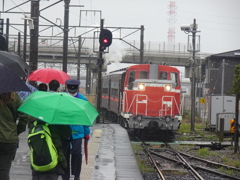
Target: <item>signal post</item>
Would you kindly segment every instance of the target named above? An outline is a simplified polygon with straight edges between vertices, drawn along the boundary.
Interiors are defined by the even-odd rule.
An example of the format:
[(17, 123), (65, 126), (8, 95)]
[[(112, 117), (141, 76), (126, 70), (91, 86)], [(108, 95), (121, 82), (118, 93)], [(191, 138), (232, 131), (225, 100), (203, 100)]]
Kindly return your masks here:
[(104, 59), (103, 61), (102, 55), (105, 49), (111, 45), (112, 41), (112, 35), (111, 31), (108, 30), (103, 28), (104, 21), (105, 20), (101, 19), (100, 27), (99, 44), (99, 52), (97, 66), (98, 64), (98, 77), (97, 94), (97, 110), (99, 114), (96, 121), (98, 124), (100, 121), (100, 113), (101, 109), (100, 104), (101, 106), (102, 89), (102, 66), (104, 63)]

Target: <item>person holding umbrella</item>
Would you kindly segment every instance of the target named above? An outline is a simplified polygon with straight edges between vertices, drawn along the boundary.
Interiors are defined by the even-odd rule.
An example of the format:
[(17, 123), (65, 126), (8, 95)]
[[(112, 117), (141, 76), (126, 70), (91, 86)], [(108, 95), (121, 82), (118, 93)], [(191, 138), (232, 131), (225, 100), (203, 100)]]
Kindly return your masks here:
[[(65, 169), (67, 168), (67, 163), (63, 149), (62, 141), (69, 139), (71, 136), (71, 129), (69, 125), (64, 125), (50, 124), (49, 127), (50, 132), (51, 132), (53, 144), (54, 144), (57, 150), (58, 154), (58, 163), (56, 167), (48, 171), (44, 172), (37, 171), (32, 168), (32, 180), (44, 180), (46, 179), (57, 180), (59, 175), (61, 175), (65, 173)], [(49, 82), (49, 92), (54, 92), (52, 93), (58, 92), (60, 85), (59, 81), (58, 81), (54, 79)], [(33, 119), (38, 121), (38, 123), (43, 123), (45, 122), (38, 120), (40, 119)], [(32, 126), (29, 131), (30, 133), (33, 127), (33, 126)]]
[[(22, 80), (19, 76), (6, 66), (0, 63), (0, 121), (0, 180), (9, 180), (9, 173), (12, 161), (14, 159), (15, 155), (18, 145), (19, 140), (18, 135), (25, 131), (28, 120), (28, 116), (16, 110), (22, 105), (22, 101), (16, 92), (19, 91), (31, 91)], [(18, 121), (17, 123), (17, 119), (19, 119)]]
[[(8, 92), (0, 94), (0, 179), (3, 180), (9, 180), (9, 173), (12, 161), (13, 160), (18, 147), (18, 144), (19, 140), (18, 135), (26, 130), (26, 126), (28, 121), (28, 117), (27, 115), (17, 111), (18, 107), (22, 104), (22, 100), (20, 98), (15, 92)], [(19, 120), (17, 124), (16, 123), (17, 118), (19, 118)]]
[[(69, 180), (70, 178), (70, 153), (71, 155), (71, 174), (74, 175), (74, 180), (80, 180), (80, 175), (82, 163), (82, 141), (83, 137), (87, 142), (90, 138), (90, 130), (89, 126), (74, 125), (70, 125), (70, 126), (72, 130), (72, 137), (68, 140), (63, 142), (64, 153), (67, 160), (68, 166), (66, 170), (64, 175), (62, 176), (62, 180)], [(66, 89), (67, 93), (68, 93), (74, 97), (87, 101), (88, 101), (87, 98), (78, 92), (80, 83), (81, 82), (75, 79), (69, 79), (65, 81), (66, 87)], [(71, 150), (70, 147), (70, 143), (71, 145)], [(80, 116), (79, 119), (81, 118)]]
[[(65, 173), (65, 169), (67, 168), (67, 162), (64, 154), (63, 149), (62, 143), (63, 139), (67, 139), (70, 138), (71, 134), (71, 127), (70, 129), (69, 125), (63, 125), (51, 124), (48, 126), (51, 134), (52, 141), (54, 145), (56, 148), (58, 156), (58, 161), (57, 165), (53, 169), (46, 171), (39, 171), (35, 170), (32, 166), (32, 180), (58, 180), (58, 177)], [(38, 124), (45, 124), (45, 122), (37, 119), (38, 120), (36, 120)], [(33, 125), (29, 130), (30, 133), (34, 127)]]

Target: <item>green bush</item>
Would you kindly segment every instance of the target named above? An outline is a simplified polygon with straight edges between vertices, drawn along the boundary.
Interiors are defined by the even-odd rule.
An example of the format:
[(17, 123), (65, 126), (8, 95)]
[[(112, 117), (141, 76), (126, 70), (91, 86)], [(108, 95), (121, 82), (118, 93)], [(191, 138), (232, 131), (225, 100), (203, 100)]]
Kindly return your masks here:
[(183, 121), (188, 122), (190, 122), (191, 116), (191, 111), (189, 110), (184, 110), (183, 115), (182, 113)]
[(234, 161), (234, 167), (239, 168), (240, 166), (240, 161)]
[(190, 124), (188, 123), (182, 123), (180, 126), (179, 130), (178, 128), (178, 133), (191, 133), (192, 131), (190, 129)]
[(197, 153), (200, 157), (204, 157), (208, 155), (209, 153), (208, 149), (204, 148), (200, 149), (197, 151)]

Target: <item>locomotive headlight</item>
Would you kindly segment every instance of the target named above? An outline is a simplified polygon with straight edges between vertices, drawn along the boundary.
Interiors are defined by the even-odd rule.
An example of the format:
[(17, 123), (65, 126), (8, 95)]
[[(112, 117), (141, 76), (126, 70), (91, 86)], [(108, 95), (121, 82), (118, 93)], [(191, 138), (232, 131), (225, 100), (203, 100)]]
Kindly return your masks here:
[(164, 90), (167, 91), (171, 91), (171, 85), (165, 85)]
[(140, 90), (144, 91), (145, 89), (145, 84), (141, 84), (143, 83), (139, 84), (138, 85), (138, 90)]

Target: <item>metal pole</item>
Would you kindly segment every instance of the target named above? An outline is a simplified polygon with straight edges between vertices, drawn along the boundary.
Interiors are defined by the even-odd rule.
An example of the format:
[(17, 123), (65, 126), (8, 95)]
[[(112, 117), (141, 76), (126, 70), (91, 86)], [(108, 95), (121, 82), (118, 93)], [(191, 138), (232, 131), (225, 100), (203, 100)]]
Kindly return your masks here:
[(222, 78), (221, 91), (221, 96), (223, 96), (224, 92), (224, 78), (225, 64), (225, 59), (223, 59), (222, 62)]
[(224, 118), (220, 118), (220, 126), (219, 139), (220, 142), (223, 141), (224, 137)]
[(64, 0), (65, 4), (64, 19), (64, 33), (63, 48), (63, 71), (67, 73), (67, 65), (68, 49), (68, 34), (69, 28), (68, 30), (69, 24), (69, 8), (70, 0)]
[(6, 25), (6, 51), (8, 51), (9, 41), (9, 18), (7, 18)]
[(200, 118), (201, 116), (201, 106), (200, 103), (201, 105), (200, 100), (202, 97), (202, 90), (201, 83), (202, 85), (202, 80), (201, 76), (202, 68), (201, 63), (202, 65), (202, 60), (200, 60), (199, 71), (199, 77), (198, 88), (199, 94), (198, 98), (199, 102), (198, 100), (199, 107), (199, 111), (198, 109)]
[(23, 51), (23, 59), (26, 63), (26, 56), (27, 42), (27, 20), (24, 20), (24, 36)]
[(80, 66), (81, 52), (81, 36), (79, 36), (78, 41), (78, 57), (77, 70), (77, 79), (80, 80)]
[(239, 125), (238, 121), (239, 111), (239, 106), (240, 108), (239, 103), (240, 94), (238, 92), (236, 95), (236, 110), (235, 108), (236, 116), (234, 122), (234, 131), (235, 129), (234, 136), (234, 153), (237, 153), (239, 149), (238, 141), (239, 135), (238, 129)]
[(21, 53), (21, 51), (20, 53), (21, 49), (21, 34), (22, 33), (18, 32), (18, 49), (17, 53), (20, 57)]
[(86, 94), (90, 94), (88, 89), (89, 85), (89, 64), (86, 63), (86, 85), (85, 83)]
[(91, 65), (91, 60), (89, 60), (88, 68), (88, 72), (87, 70), (88, 74), (87, 86), (88, 84), (87, 88), (88, 86), (87, 90), (87, 94), (90, 94), (91, 93), (92, 83), (91, 72), (90, 63)]
[(191, 131), (194, 131), (195, 117), (195, 84), (196, 86), (195, 77), (195, 44), (196, 28), (196, 22), (195, 18), (193, 24), (192, 37), (193, 53), (192, 71), (192, 92), (191, 96), (192, 100), (191, 105), (192, 105), (191, 114)]
[[(100, 115), (101, 108), (100, 109), (101, 101), (102, 92), (101, 87), (101, 82), (102, 76), (101, 78), (102, 70), (103, 61), (102, 56), (103, 50), (100, 44), (99, 49), (98, 65), (98, 79), (97, 94), (97, 110), (99, 114)], [(100, 30), (102, 30), (103, 29), (104, 19), (101, 19), (100, 26)], [(100, 116), (99, 116), (98, 115), (96, 122), (99, 123), (100, 121)]]
[[(31, 1), (31, 19), (33, 19), (34, 29), (31, 29), (30, 32), (30, 59), (29, 57), (30, 72), (28, 73), (34, 72), (32, 71), (37, 70), (38, 62), (38, 42), (39, 24), (39, 1), (37, 0), (38, 1), (34, 0), (36, 1)], [(34, 85), (33, 83), (32, 85)]]
[(5, 0), (3, 0), (2, 5), (2, 11), (4, 11), (4, 4)]
[(141, 29), (140, 42), (140, 64), (143, 64), (144, 52), (144, 27), (145, 26), (141, 25)]

